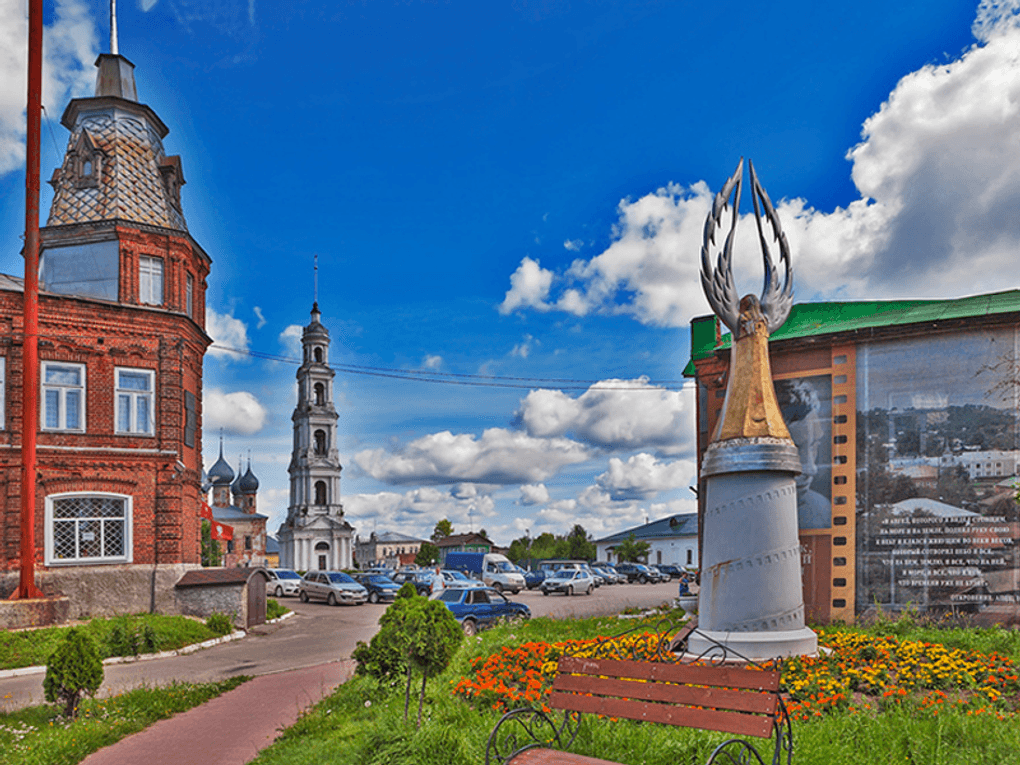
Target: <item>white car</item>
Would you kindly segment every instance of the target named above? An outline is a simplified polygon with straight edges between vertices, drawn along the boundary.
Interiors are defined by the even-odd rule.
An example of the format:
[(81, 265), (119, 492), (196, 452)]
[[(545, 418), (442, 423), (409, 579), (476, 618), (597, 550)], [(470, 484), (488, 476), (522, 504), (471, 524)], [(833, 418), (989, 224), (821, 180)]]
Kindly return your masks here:
[(278, 598), (285, 596), (298, 596), (301, 582), (301, 577), (294, 571), (289, 569), (269, 568), (267, 571), (269, 575), (269, 579), (266, 584), (267, 594)]
[(594, 580), (590, 572), (580, 569), (571, 569), (563, 568), (546, 577), (540, 586), (544, 596), (554, 592), (562, 592), (566, 595), (583, 592), (589, 595), (593, 592), (595, 585)]

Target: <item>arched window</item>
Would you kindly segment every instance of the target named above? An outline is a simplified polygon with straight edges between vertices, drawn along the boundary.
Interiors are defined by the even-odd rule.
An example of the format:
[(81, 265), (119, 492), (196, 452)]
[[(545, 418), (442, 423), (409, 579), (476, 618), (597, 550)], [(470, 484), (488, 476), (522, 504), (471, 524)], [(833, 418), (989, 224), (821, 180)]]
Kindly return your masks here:
[(326, 542), (319, 542), (314, 546), (315, 551), (327, 551), (330, 549), (330, 545)]
[(317, 455), (326, 455), (327, 449), (327, 440), (325, 431), (321, 430), (316, 430), (314, 434), (314, 450)]
[(327, 505), (327, 492), (326, 483), (323, 481), (317, 481), (314, 486), (315, 492), (315, 505)]
[(314, 350), (314, 358), (317, 363), (323, 363), (323, 353), (321, 348), (317, 347)]
[(315, 404), (321, 406), (325, 404), (325, 386), (320, 382), (315, 384), (314, 389)]

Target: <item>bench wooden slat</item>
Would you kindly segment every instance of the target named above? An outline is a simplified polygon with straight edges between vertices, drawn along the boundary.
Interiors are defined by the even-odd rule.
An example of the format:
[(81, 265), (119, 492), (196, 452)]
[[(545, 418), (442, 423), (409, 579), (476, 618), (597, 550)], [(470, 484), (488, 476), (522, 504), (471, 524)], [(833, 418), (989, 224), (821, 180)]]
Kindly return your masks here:
[(775, 714), (778, 704), (777, 696), (758, 692), (720, 688), (709, 688), (653, 682), (561, 674), (554, 681), (552, 690), (637, 700), (662, 702), (760, 714)]
[(613, 762), (562, 751), (542, 748), (533, 748), (521, 752), (510, 761), (513, 765), (620, 765)]
[(761, 671), (732, 667), (704, 666), (609, 659), (593, 659), (567, 656), (559, 658), (558, 671), (574, 674), (630, 678), (643, 680), (775, 692), (779, 691), (780, 673), (775, 671)]
[(767, 738), (773, 734), (774, 722), (772, 718), (735, 712), (685, 707), (672, 707), (667, 705), (592, 696), (582, 696), (552, 692), (548, 702), (550, 706), (559, 709), (680, 726)]

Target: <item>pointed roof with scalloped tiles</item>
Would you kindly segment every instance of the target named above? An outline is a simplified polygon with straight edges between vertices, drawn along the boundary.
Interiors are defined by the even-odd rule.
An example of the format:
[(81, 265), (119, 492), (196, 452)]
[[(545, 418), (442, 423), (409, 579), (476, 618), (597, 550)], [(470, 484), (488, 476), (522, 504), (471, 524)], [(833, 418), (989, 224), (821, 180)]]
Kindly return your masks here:
[(98, 73), (95, 97), (71, 100), (61, 121), (71, 132), (63, 164), (50, 181), (55, 191), (48, 222), (49, 226), (118, 219), (185, 231), (187, 227), (180, 203), (180, 188), (185, 182), (178, 157), (167, 157), (161, 140), (170, 132), (149, 107), (134, 100), (133, 65), (122, 56), (102, 54), (97, 61)]

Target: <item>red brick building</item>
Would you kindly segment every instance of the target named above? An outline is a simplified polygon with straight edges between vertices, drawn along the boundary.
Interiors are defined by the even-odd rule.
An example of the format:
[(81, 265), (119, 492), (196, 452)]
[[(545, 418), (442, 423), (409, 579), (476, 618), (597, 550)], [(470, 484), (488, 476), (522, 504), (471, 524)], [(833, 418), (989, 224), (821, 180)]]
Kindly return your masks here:
[[(40, 387), (36, 524), (38, 584), (47, 592), (71, 596), (73, 615), (137, 608), (172, 610), (172, 585), (184, 570), (200, 562), (202, 362), (210, 340), (205, 331), (205, 291), (211, 260), (188, 232), (180, 202), (184, 178), (180, 158), (165, 155), (162, 141), (169, 131), (152, 109), (137, 101), (132, 64), (120, 55), (100, 55), (95, 97), (71, 100), (61, 122), (71, 133), (64, 161), (49, 180), (55, 191), (47, 226), (41, 230), (39, 329)], [(23, 280), (0, 275), (0, 531), (0, 597), (13, 590), (19, 566), (20, 454), (22, 425)]]

